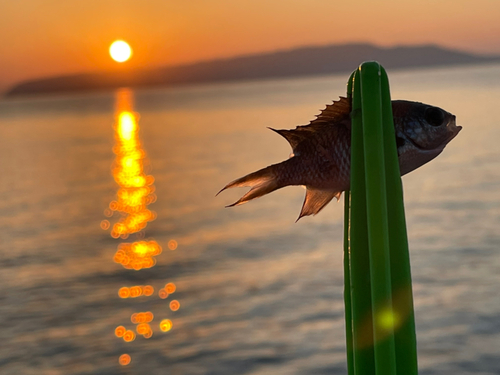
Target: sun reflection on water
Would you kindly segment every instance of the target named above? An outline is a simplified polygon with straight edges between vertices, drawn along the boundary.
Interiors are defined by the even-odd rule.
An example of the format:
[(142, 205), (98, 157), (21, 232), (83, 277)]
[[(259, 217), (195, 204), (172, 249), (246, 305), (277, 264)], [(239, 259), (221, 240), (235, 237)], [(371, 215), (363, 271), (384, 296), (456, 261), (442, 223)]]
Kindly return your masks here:
[(117, 199), (109, 204), (109, 210), (120, 213), (120, 218), (112, 227), (111, 236), (115, 238), (121, 237), (126, 238), (131, 234), (141, 231), (146, 227), (148, 222), (155, 220), (156, 213), (147, 209), (148, 205), (156, 201), (154, 182), (154, 176), (146, 174), (145, 168), (148, 164), (139, 136), (138, 114), (132, 111), (132, 92), (128, 90), (118, 91), (115, 130), (115, 145), (112, 151), (117, 155), (112, 170), (113, 178), (120, 187), (117, 193)]
[(162, 249), (155, 240), (151, 241), (139, 241), (132, 243), (124, 243), (120, 244), (116, 253), (113, 259), (116, 263), (120, 263), (124, 268), (138, 270), (145, 268), (152, 268), (156, 263), (155, 257), (161, 253)]
[[(114, 262), (121, 265), (126, 269), (138, 271), (156, 266), (157, 258), (162, 252), (162, 247), (153, 239), (145, 239), (145, 229), (148, 223), (156, 219), (156, 213), (147, 207), (157, 200), (155, 192), (154, 177), (149, 174), (150, 166), (139, 136), (139, 114), (133, 111), (133, 93), (127, 89), (117, 91), (114, 129), (115, 133), (115, 144), (113, 148), (116, 157), (112, 167), (112, 175), (119, 187), (116, 195), (116, 199), (110, 202), (109, 207), (104, 210), (104, 216), (109, 218), (101, 221), (100, 226), (103, 230), (110, 230), (111, 237), (124, 240), (133, 234), (138, 238), (134, 241), (120, 243), (113, 258)], [(128, 329), (122, 325), (116, 327), (114, 331), (115, 336), (128, 343), (136, 340), (136, 334), (148, 339), (153, 336), (153, 329), (151, 324), (154, 319), (154, 314), (150, 311), (133, 313), (129, 319), (136, 328)], [(124, 299), (154, 296), (155, 288), (151, 285), (122, 286), (118, 291), (119, 298)], [(169, 282), (159, 289), (158, 297), (163, 300), (176, 291), (175, 283)], [(159, 325), (160, 332), (167, 332), (171, 330), (173, 325), (171, 320), (163, 319)], [(131, 362), (130, 354), (122, 354), (119, 358), (119, 364), (126, 366)], [(180, 304), (176, 299), (169, 302), (170, 310), (176, 311), (180, 308)], [(176, 250), (178, 246), (177, 240), (170, 240), (167, 244), (168, 250)], [(112, 225), (112, 216), (118, 217)]]
[(118, 294), (120, 298), (134, 298), (142, 296), (150, 296), (154, 293), (154, 289), (151, 285), (148, 285), (144, 286), (135, 286), (128, 288), (130, 287), (123, 287), (119, 289)]

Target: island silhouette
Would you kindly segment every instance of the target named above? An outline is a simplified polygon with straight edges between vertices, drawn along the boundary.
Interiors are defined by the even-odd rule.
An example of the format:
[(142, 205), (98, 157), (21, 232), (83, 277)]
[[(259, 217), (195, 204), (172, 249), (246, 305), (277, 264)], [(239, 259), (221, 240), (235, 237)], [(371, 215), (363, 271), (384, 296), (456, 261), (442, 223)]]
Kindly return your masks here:
[(148, 69), (141, 69), (67, 75), (31, 80), (17, 84), (6, 92), (7, 97), (24, 95), (112, 90), (122, 87), (136, 88), (141, 87), (167, 86), (234, 81), (320, 75), (345, 72), (350, 74), (362, 61), (377, 60), (387, 69), (396, 69), (484, 63), (500, 61), (500, 55), (480, 55), (434, 45), (381, 47), (366, 43), (352, 43), (350, 44), (319, 46), (310, 46), (280, 51), (205, 61), (189, 64)]

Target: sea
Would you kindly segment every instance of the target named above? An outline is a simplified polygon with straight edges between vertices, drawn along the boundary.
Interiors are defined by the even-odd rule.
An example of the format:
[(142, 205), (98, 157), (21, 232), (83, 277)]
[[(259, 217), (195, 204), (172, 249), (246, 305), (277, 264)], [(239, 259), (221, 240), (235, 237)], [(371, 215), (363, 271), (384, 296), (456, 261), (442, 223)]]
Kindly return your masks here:
[[(316, 216), (297, 219), (306, 192), (300, 187), (288, 187), (244, 205), (225, 209), (247, 190), (240, 188), (217, 193), (227, 182), (288, 157), (291, 151), (286, 141), (266, 128), (288, 129), (307, 124), (320, 110), (346, 92), (347, 74), (283, 79), (93, 93), (2, 99), (0, 108), (0, 373), (18, 375), (115, 374), (230, 375), (347, 374), (343, 292), (343, 200), (332, 202)], [(420, 375), (500, 375), (500, 64), (388, 71), (392, 98), (418, 101), (438, 106), (456, 115), (461, 132), (436, 159), (403, 178), (414, 296)]]

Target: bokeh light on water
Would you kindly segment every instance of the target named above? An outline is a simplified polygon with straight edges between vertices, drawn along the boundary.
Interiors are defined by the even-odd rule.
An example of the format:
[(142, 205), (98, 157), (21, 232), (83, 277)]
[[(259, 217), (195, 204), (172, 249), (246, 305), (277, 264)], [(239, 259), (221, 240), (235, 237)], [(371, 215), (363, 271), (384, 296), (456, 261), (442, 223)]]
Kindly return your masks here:
[(117, 328), (116, 326), (115, 333), (116, 337), (120, 337), (119, 338), (123, 337), (126, 331), (126, 328), (123, 326), (118, 326)]
[(176, 287), (174, 283), (169, 283), (165, 285), (165, 289), (168, 294), (171, 294), (175, 292), (176, 291)]
[(139, 241), (132, 243), (124, 243), (120, 244), (116, 253), (113, 259), (117, 263), (121, 264), (124, 268), (138, 270), (145, 268), (152, 268), (156, 263), (156, 256), (161, 254), (162, 249), (156, 241), (153, 240), (149, 241)]
[[(104, 216), (109, 219), (101, 220), (100, 227), (104, 230), (109, 230), (112, 238), (126, 240), (131, 235), (135, 235), (138, 240), (131, 242), (123, 242), (118, 245), (113, 261), (126, 269), (137, 271), (150, 268), (156, 265), (156, 257), (162, 253), (162, 247), (153, 239), (145, 239), (145, 229), (148, 223), (156, 219), (157, 213), (147, 208), (157, 200), (155, 192), (154, 177), (149, 174), (150, 166), (139, 136), (139, 114), (133, 111), (133, 96), (130, 90), (124, 89), (117, 92), (114, 132), (115, 130), (115, 144), (113, 148), (116, 158), (112, 167), (112, 175), (119, 187), (115, 198), (104, 211)], [(150, 311), (132, 313), (129, 322), (136, 326), (131, 329), (121, 325), (116, 327), (114, 332), (116, 337), (128, 343), (134, 341), (137, 335), (149, 340), (153, 335), (153, 329), (151, 324), (154, 319), (154, 314)], [(151, 285), (122, 286), (117, 292), (120, 299), (152, 297), (156, 289)], [(159, 299), (165, 299), (176, 290), (175, 284), (170, 282), (158, 291)], [(159, 326), (161, 332), (171, 331), (172, 323), (169, 319), (163, 319)], [(129, 354), (122, 354), (119, 358), (119, 364), (124, 365), (130, 364), (131, 358)], [(180, 304), (176, 299), (169, 303), (170, 311), (176, 311), (180, 308)], [(178, 246), (177, 241), (171, 239), (166, 246), (171, 250), (176, 250)], [(117, 216), (116, 221), (112, 223), (113, 216)]]
[(180, 308), (180, 304), (179, 301), (175, 300), (174, 300), (172, 301), (171, 301), (169, 306), (172, 311), (176, 311)]
[(161, 331), (165, 332), (169, 331), (172, 327), (172, 323), (169, 319), (165, 319), (161, 321), (160, 326)]
[(150, 296), (154, 293), (154, 289), (152, 285), (147, 285), (145, 286), (144, 286), (123, 287), (119, 289), (118, 294), (120, 298), (134, 298), (142, 296)]
[(168, 298), (169, 294), (167, 293), (165, 289), (160, 289), (158, 293), (159, 298), (164, 299)]
[(131, 360), (131, 359), (130, 355), (126, 354), (122, 354), (119, 358), (119, 363), (124, 366), (130, 364)]
[(129, 342), (134, 341), (136, 336), (134, 332), (130, 330), (128, 330), (124, 333), (123, 337), (124, 341)]

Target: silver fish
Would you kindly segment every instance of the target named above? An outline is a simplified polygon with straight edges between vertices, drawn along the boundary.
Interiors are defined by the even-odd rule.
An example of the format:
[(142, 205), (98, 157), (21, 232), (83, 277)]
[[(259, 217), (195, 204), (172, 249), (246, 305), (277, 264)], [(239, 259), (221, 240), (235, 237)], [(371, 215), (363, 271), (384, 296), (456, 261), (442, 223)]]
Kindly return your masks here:
[[(342, 97), (328, 106), (309, 125), (299, 126), (292, 130), (278, 130), (270, 128), (285, 138), (291, 145), (293, 153), (289, 159), (262, 169), (235, 180), (226, 185), (219, 193), (228, 188), (248, 186), (252, 188), (242, 198), (227, 207), (239, 205), (283, 187), (291, 185), (302, 185), (306, 187), (306, 196), (298, 219), (304, 216), (315, 215), (335, 197), (339, 199), (342, 192), (349, 189), (350, 181), (351, 103), (349, 99)], [(408, 173), (430, 161), (440, 154), (448, 143), (458, 134), (462, 127), (457, 125), (455, 116), (440, 108), (417, 102), (396, 100), (392, 103), (397, 149), (401, 175)]]

